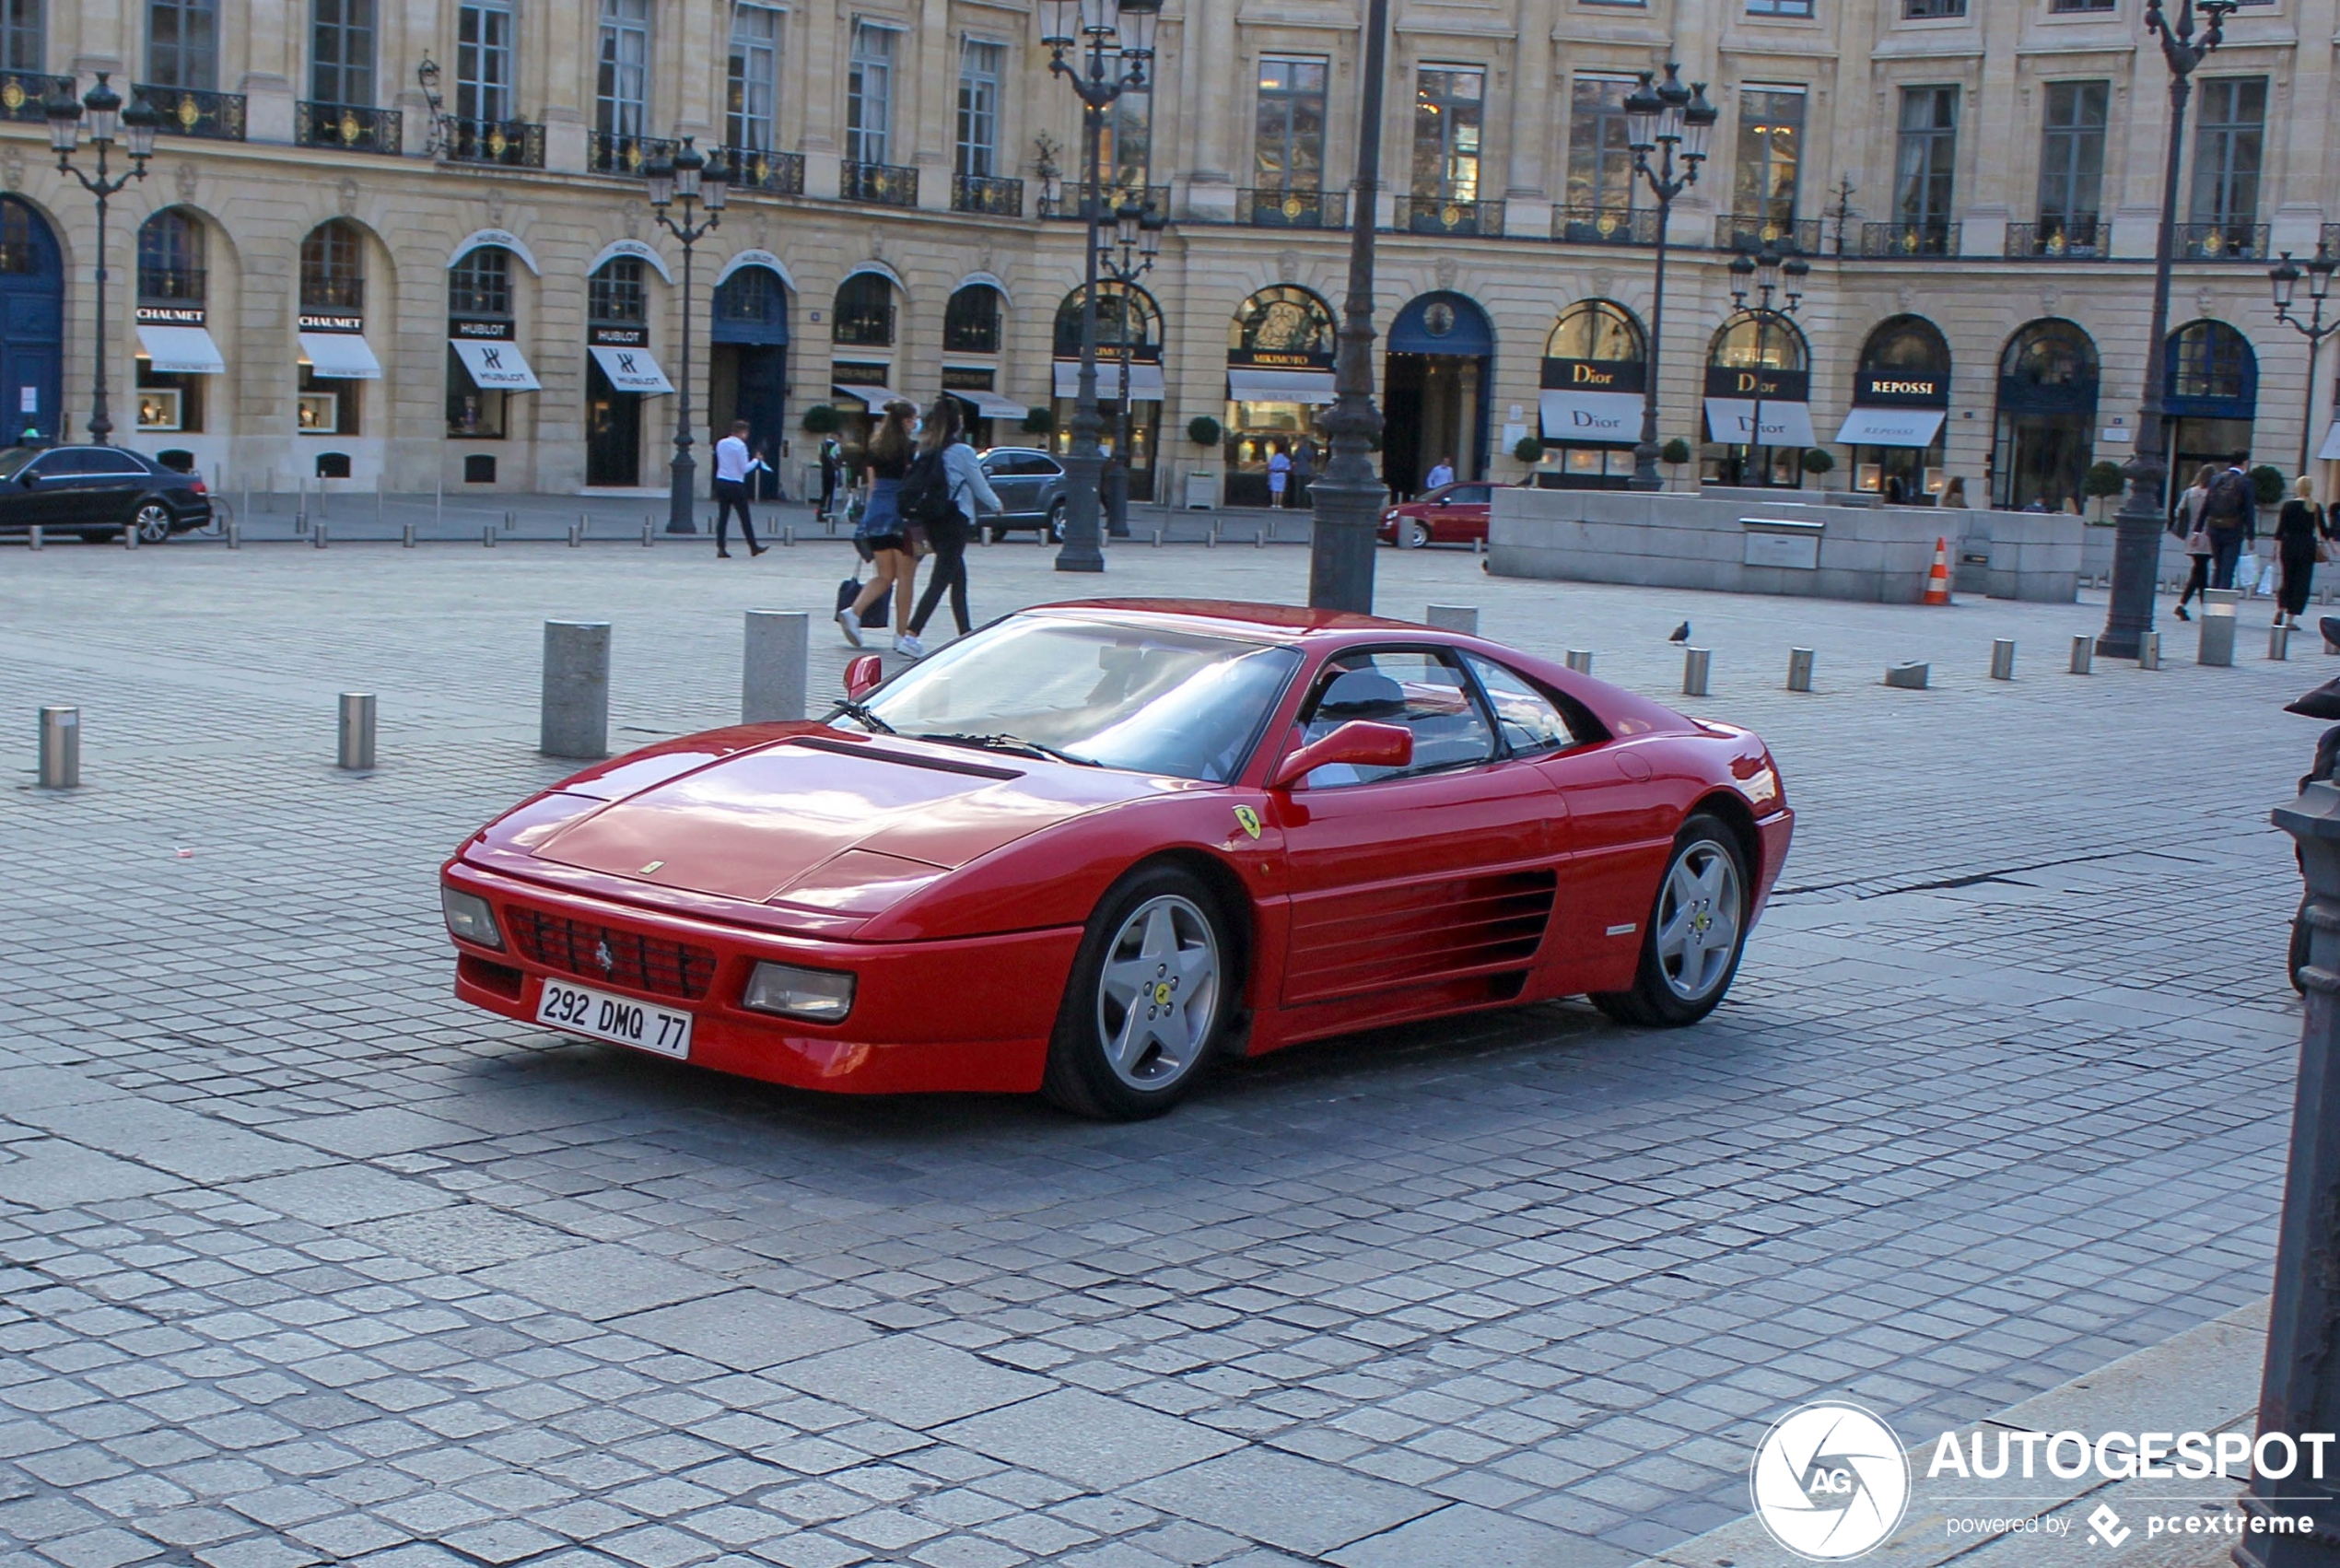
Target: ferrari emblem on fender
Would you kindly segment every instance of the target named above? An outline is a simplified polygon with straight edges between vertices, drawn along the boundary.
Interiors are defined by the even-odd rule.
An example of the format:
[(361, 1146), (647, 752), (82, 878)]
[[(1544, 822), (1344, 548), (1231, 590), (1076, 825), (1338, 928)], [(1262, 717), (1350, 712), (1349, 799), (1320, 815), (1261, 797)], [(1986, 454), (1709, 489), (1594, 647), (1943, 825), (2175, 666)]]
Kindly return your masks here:
[(1253, 807), (1240, 804), (1233, 807), (1237, 825), (1255, 841), (1260, 837), (1262, 830), (1260, 820)]

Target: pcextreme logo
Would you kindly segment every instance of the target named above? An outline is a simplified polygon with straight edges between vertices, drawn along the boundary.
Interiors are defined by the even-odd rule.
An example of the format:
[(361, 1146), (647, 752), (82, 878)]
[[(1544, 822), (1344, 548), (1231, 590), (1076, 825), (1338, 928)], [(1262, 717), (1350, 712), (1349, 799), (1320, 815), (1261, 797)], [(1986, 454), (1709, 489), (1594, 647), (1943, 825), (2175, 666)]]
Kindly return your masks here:
[(1754, 1510), (1773, 1537), (1786, 1550), (1808, 1561), (1834, 1562), (1860, 1557), (1884, 1540), (1900, 1523), (1909, 1498), (1911, 1480), (1901, 1444), (1883, 1421), (1865, 1409), (1843, 1402), (1828, 1401), (1801, 1406), (1773, 1426), (1758, 1446), (1749, 1475)]

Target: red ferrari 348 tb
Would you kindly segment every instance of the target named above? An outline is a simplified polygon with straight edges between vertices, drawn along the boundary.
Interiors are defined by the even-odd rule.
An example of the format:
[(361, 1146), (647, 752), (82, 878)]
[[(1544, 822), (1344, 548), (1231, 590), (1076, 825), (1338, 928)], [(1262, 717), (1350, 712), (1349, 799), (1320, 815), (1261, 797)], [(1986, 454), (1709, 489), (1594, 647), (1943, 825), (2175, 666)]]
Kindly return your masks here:
[(1720, 1002), (1791, 840), (1792, 820), (1771, 755), (1749, 731), (1696, 720), (1496, 643), (1400, 622), (1269, 605), (1136, 600), (1050, 605), (1009, 616), (878, 685), (875, 658), (848, 669), (848, 697), (825, 721), (743, 725), (669, 742), (588, 769), (495, 820), (464, 845), (441, 873), (460, 998), (494, 1012), (757, 1079), (840, 1091), (1035, 1091), (1083, 1115), (1141, 1117), (1175, 1105), (1217, 1052), (1252, 1054), (1373, 1025), (1583, 993), (1616, 1019), (1657, 1025), (1691, 1024)]

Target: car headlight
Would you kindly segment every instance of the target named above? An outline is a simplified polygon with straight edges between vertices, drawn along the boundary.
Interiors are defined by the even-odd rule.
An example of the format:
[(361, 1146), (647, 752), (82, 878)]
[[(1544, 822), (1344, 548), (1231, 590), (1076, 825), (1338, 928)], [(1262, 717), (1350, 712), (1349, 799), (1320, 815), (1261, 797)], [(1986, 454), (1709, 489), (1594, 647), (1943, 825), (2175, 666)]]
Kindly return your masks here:
[(476, 895), (441, 885), (442, 907), (448, 930), (455, 936), (479, 945), (500, 950), (504, 944), (487, 901)]
[(854, 998), (856, 977), (850, 973), (816, 970), (762, 961), (755, 966), (741, 1001), (747, 1008), (814, 1022), (838, 1023), (848, 1014)]

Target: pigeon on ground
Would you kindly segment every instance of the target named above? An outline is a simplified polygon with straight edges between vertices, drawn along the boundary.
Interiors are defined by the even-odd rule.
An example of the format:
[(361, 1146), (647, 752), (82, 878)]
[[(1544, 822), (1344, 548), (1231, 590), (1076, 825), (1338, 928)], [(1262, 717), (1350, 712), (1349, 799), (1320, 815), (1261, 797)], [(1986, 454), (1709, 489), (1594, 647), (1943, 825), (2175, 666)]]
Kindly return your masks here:
[(1691, 623), (1685, 619), (1669, 636), (1669, 641), (1679, 644), (1686, 643), (1691, 634)]

